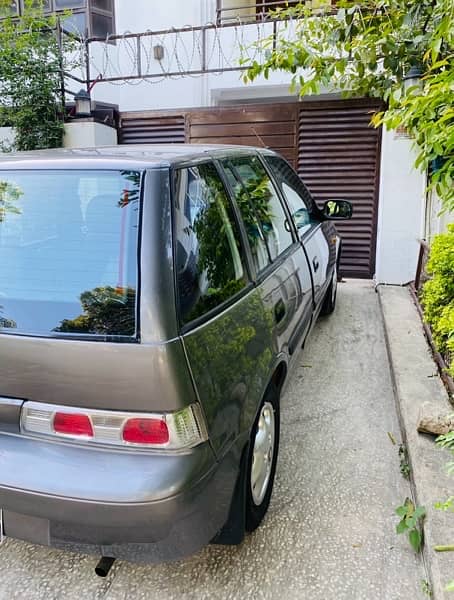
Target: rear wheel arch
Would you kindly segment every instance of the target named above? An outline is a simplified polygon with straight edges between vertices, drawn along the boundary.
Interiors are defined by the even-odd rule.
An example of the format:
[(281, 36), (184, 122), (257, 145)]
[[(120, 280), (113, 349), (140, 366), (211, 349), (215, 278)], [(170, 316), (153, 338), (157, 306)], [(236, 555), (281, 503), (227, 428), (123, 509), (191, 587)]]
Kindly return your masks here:
[(247, 427), (249, 437), (256, 421), (264, 399), (272, 391), (276, 394), (278, 402), (280, 402), (280, 396), (282, 388), (285, 382), (288, 370), (288, 365), (282, 357), (275, 365), (271, 376), (263, 392), (260, 397), (260, 400), (254, 408), (252, 421), (249, 422)]
[(286, 363), (282, 360), (283, 361), (279, 362), (275, 369), (264, 395), (267, 393), (268, 389), (271, 385), (280, 393), (285, 381), (287, 374), (288, 368)]
[[(249, 483), (248, 474), (249, 461), (251, 457), (251, 437), (261, 409), (265, 400), (271, 396), (274, 396), (277, 403), (277, 411), (279, 411), (280, 393), (288, 372), (288, 368), (285, 360), (280, 360), (275, 367), (272, 375), (257, 405), (254, 418), (252, 422), (249, 426), (248, 440), (243, 448), (239, 465), (238, 476), (236, 484), (233, 492), (229, 514), (228, 518), (224, 526), (212, 542), (218, 544), (239, 544), (244, 538), (246, 531), (251, 531), (257, 527), (263, 516), (262, 514), (259, 518), (252, 517), (252, 522), (256, 521), (252, 527), (250, 511), (247, 510), (248, 489)], [(268, 507), (269, 498), (267, 498), (264, 512), (265, 514)], [(276, 457), (277, 459), (278, 443), (279, 439), (277, 439)], [(274, 480), (275, 464), (272, 475)]]
[[(257, 416), (251, 431), (250, 441), (248, 447), (248, 460), (245, 466), (246, 473), (244, 477), (246, 486), (245, 495), (245, 530), (252, 533), (261, 523), (268, 509), (272, 493), (278, 457), (280, 432), (280, 391), (270, 383), (261, 401)], [(255, 465), (260, 468), (257, 473)]]

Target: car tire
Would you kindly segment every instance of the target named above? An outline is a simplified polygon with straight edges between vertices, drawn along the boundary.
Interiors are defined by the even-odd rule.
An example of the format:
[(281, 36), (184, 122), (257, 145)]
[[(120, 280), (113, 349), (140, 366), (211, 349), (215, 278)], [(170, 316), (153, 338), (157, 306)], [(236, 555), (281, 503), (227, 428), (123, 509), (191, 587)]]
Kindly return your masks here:
[(279, 393), (276, 387), (270, 385), (262, 401), (254, 424), (251, 433), (246, 471), (246, 495), (245, 518), (245, 528), (247, 532), (252, 532), (260, 525), (268, 509), (272, 493), (276, 469), (279, 446), (280, 418), (279, 401)]
[(336, 304), (337, 292), (337, 266), (335, 266), (331, 281), (330, 283), (324, 299), (320, 314), (325, 316), (333, 313), (335, 309)]

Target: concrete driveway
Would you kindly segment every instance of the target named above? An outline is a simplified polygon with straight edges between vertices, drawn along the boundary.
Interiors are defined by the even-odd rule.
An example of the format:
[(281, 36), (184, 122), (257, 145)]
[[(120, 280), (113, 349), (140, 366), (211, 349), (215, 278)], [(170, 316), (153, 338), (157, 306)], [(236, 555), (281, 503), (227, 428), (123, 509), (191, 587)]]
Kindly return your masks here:
[(62, 553), (9, 540), (0, 549), (0, 600), (19, 598), (29, 600), (93, 599), (116, 600), (224, 599), (335, 600), (410, 600), (427, 598), (420, 589), (425, 576), (420, 560), (412, 551), (406, 539), (395, 534), (396, 517), (393, 510), (410, 494), (409, 485), (400, 475), (397, 448), (391, 444), (387, 431), (399, 439), (399, 434), (382, 322), (372, 282), (350, 281), (339, 285), (338, 306), (334, 315), (321, 320), (316, 327), (282, 398), (282, 437), (277, 479), (269, 513), (262, 527), (239, 547), (208, 547), (197, 555), (178, 563), (156, 566), (138, 566), (117, 562), (107, 579), (101, 580), (94, 575), (95, 558)]

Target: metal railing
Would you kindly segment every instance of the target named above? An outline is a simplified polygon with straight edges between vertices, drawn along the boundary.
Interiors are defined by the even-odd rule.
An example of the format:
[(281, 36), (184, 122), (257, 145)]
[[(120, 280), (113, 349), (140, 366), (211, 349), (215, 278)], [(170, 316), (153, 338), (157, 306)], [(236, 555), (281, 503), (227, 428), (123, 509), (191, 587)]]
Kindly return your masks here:
[(266, 21), (275, 18), (276, 10), (302, 5), (308, 8), (312, 8), (315, 10), (335, 6), (337, 0), (245, 0), (240, 4), (233, 6), (229, 6), (226, 0), (217, 0), (216, 21), (219, 26), (234, 21), (248, 22), (259, 21)]
[[(296, 20), (274, 10), (304, 3), (296, 1), (260, 0), (245, 0), (234, 9), (226, 4), (224, 0), (217, 0), (217, 17), (216, 22), (198, 26), (189, 26), (136, 33), (128, 33), (103, 37), (91, 37), (80, 41), (80, 52), (85, 66), (78, 71), (64, 75), (77, 83), (84, 84), (89, 92), (97, 83), (124, 84), (135, 85), (142, 81), (157, 83), (165, 79), (244, 71), (255, 61), (263, 61), (266, 56), (265, 40), (274, 39), (274, 45), (279, 37), (286, 36), (290, 39), (294, 36)], [(305, 0), (304, 5), (314, 8), (314, 15), (319, 16), (335, 5), (335, 0)], [(251, 10), (251, 18), (242, 18), (238, 11)]]
[(100, 82), (113, 83), (128, 82), (132, 84), (142, 81), (156, 82), (167, 78), (190, 77), (234, 71), (239, 72), (246, 69), (247, 65), (240, 64), (240, 55), (251, 64), (253, 60), (263, 59), (260, 43), (271, 35), (276, 36), (279, 30), (279, 24), (289, 20), (274, 16), (263, 23), (235, 21), (202, 25), (108, 36), (107, 38), (91, 37), (82, 42), (81, 52), (84, 56), (85, 70), (80, 77), (72, 75), (72, 79), (79, 82), (84, 81), (88, 89)]

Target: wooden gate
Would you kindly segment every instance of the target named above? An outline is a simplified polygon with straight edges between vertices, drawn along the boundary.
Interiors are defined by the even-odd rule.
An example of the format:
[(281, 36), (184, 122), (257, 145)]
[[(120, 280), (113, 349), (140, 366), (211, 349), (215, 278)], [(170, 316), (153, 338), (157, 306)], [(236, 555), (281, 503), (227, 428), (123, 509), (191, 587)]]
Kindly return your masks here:
[(269, 148), (281, 154), (296, 168), (297, 162), (298, 108), (297, 103), (279, 103), (199, 110), (189, 113), (188, 126), (189, 140), (193, 143), (211, 143), (236, 144)]
[(350, 101), (302, 102), (299, 115), (298, 172), (310, 190), (319, 205), (330, 199), (341, 198), (350, 200), (355, 208), (351, 221), (340, 222), (335, 225), (343, 238), (342, 261), (342, 274), (346, 276), (368, 278), (373, 276), (375, 268), (375, 260), (380, 154), (380, 131), (369, 126), (371, 115), (380, 107), (368, 100), (348, 100)]
[(167, 111), (130, 112), (121, 114), (120, 143), (172, 143), (237, 144), (271, 148), (285, 157), (298, 171), (320, 206), (328, 199), (341, 198), (351, 200), (354, 206), (354, 218), (347, 222), (339, 222), (338, 229), (344, 239), (341, 267), (343, 276), (370, 278), (374, 275), (380, 151), (380, 132), (369, 126), (371, 115), (379, 106), (369, 100), (331, 100), (265, 104)]

